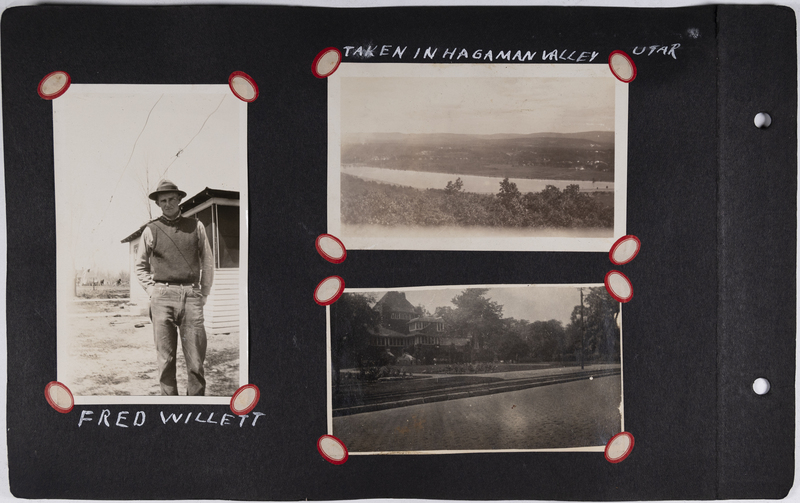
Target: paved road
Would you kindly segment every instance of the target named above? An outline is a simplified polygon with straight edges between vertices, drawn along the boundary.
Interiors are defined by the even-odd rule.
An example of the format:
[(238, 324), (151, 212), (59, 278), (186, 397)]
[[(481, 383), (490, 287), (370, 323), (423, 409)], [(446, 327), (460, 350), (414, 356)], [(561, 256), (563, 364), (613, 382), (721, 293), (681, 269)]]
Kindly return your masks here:
[[(551, 367), (540, 369), (517, 371), (496, 372), (484, 374), (474, 374), (492, 377), (500, 377), (506, 379), (524, 378), (526, 377), (558, 375), (571, 373), (580, 372), (581, 368), (578, 364), (577, 366), (555, 367)], [(585, 371), (617, 369), (621, 368), (620, 364), (593, 364), (589, 365), (585, 365)]]
[(620, 400), (620, 376), (611, 376), (504, 393), (378, 411), (333, 418), (333, 434), (342, 440), (350, 452), (457, 450), (528, 449), (604, 446), (613, 435), (621, 431)]

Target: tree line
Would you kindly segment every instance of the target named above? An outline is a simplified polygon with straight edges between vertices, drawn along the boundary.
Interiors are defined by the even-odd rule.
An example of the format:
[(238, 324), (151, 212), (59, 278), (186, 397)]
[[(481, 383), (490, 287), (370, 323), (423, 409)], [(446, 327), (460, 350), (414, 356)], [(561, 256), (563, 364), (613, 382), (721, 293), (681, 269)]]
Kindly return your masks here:
[(619, 359), (619, 327), (617, 323), (620, 304), (610, 297), (604, 287), (584, 288), (583, 308), (579, 305), (574, 306), (569, 323), (565, 326), (561, 321), (556, 319), (532, 321), (503, 316), (503, 306), (487, 297), (488, 289), (467, 289), (452, 299), (453, 306), (438, 307), (435, 314), (445, 321), (445, 335), (467, 337), (472, 341), (472, 360), (483, 361), (497, 359), (508, 361), (567, 362), (579, 360), (582, 347), (585, 361), (607, 361)]
[[(556, 362), (569, 363), (583, 360), (587, 362), (619, 362), (620, 355), (619, 303), (610, 297), (604, 287), (583, 288), (583, 305), (574, 306), (569, 322), (565, 325), (557, 319), (534, 321), (503, 316), (503, 306), (487, 296), (488, 290), (480, 288), (466, 289), (452, 299), (451, 306), (438, 306), (433, 315), (444, 319), (444, 330), (439, 347), (435, 349), (416, 347), (407, 349), (412, 356), (423, 357), (422, 351), (435, 351), (439, 358), (450, 360), (455, 344), (447, 343), (450, 338), (466, 338), (470, 341), (468, 345), (459, 349), (462, 362), (512, 361), (517, 362)], [(375, 299), (371, 294), (349, 293), (342, 296), (332, 307), (331, 345), (334, 368), (337, 374), (340, 368), (354, 367), (359, 368), (385, 363), (376, 361), (386, 349), (369, 346), (369, 340), (381, 324), (381, 313), (372, 309)], [(431, 315), (424, 306), (416, 306), (419, 315)]]

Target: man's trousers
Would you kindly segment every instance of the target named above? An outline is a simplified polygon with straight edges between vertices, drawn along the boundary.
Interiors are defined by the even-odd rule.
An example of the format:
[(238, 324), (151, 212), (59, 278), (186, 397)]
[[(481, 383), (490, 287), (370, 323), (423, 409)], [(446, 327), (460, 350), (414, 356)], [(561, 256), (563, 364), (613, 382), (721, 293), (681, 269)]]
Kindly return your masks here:
[(191, 285), (169, 285), (157, 283), (152, 293), (150, 307), (150, 317), (153, 324), (161, 391), (162, 395), (178, 395), (176, 372), (177, 337), (179, 333), (188, 373), (188, 382), (187, 395), (200, 396), (205, 394), (204, 362), (207, 344), (203, 312), (203, 301), (200, 289)]

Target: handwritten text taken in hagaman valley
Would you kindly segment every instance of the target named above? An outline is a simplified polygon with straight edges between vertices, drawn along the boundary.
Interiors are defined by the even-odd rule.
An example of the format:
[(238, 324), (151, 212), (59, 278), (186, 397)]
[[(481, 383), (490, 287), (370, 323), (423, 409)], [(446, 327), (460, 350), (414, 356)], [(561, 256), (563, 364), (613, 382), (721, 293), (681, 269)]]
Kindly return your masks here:
[[(421, 47), (413, 48), (409, 50), (409, 46), (383, 45), (374, 45), (369, 44), (343, 46), (343, 57), (358, 60), (365, 60), (375, 58), (383, 59), (416, 60), (457, 61), (465, 62), (469, 61), (510, 62), (559, 62), (592, 63), (599, 56), (601, 52), (593, 51), (566, 49), (528, 50), (495, 50), (459, 48)], [(680, 47), (679, 43), (669, 45), (637, 46), (632, 49), (633, 54), (638, 55), (645, 54), (649, 56), (655, 54), (667, 55), (677, 60), (676, 50)]]
[(494, 50), (455, 48), (419, 47), (415, 49), (408, 50), (408, 46), (376, 45), (367, 45), (363, 46), (344, 46), (344, 57), (364, 60), (376, 57), (411, 60), (444, 60), (448, 61), (471, 60), (519, 62), (540, 61), (558, 61), (591, 62), (598, 56), (599, 52), (570, 50), (532, 51)]
[[(212, 412), (206, 413), (167, 413), (159, 411), (161, 424), (180, 424), (199, 423), (222, 426), (227, 426), (231, 425), (241, 427), (246, 425), (255, 426), (259, 418), (266, 414), (259, 412), (254, 412), (250, 414), (238, 416), (227, 413), (220, 414)], [(132, 412), (124, 410), (115, 413), (108, 409), (103, 409), (96, 417), (94, 411), (86, 409), (81, 411), (78, 427), (85, 426), (92, 422), (98, 426), (127, 428), (132, 427), (141, 427), (146, 423), (147, 417), (145, 411), (138, 411)]]

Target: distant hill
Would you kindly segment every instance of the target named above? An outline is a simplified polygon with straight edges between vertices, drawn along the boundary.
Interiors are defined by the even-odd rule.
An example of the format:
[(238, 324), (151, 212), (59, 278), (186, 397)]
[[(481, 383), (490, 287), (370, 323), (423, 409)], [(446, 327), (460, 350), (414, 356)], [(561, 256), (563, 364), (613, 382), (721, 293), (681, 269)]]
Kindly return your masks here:
[(497, 134), (487, 135), (449, 134), (352, 133), (343, 135), (341, 153), (342, 165), (487, 176), (557, 179), (573, 179), (613, 181), (614, 163), (614, 131), (588, 131), (572, 133)]

